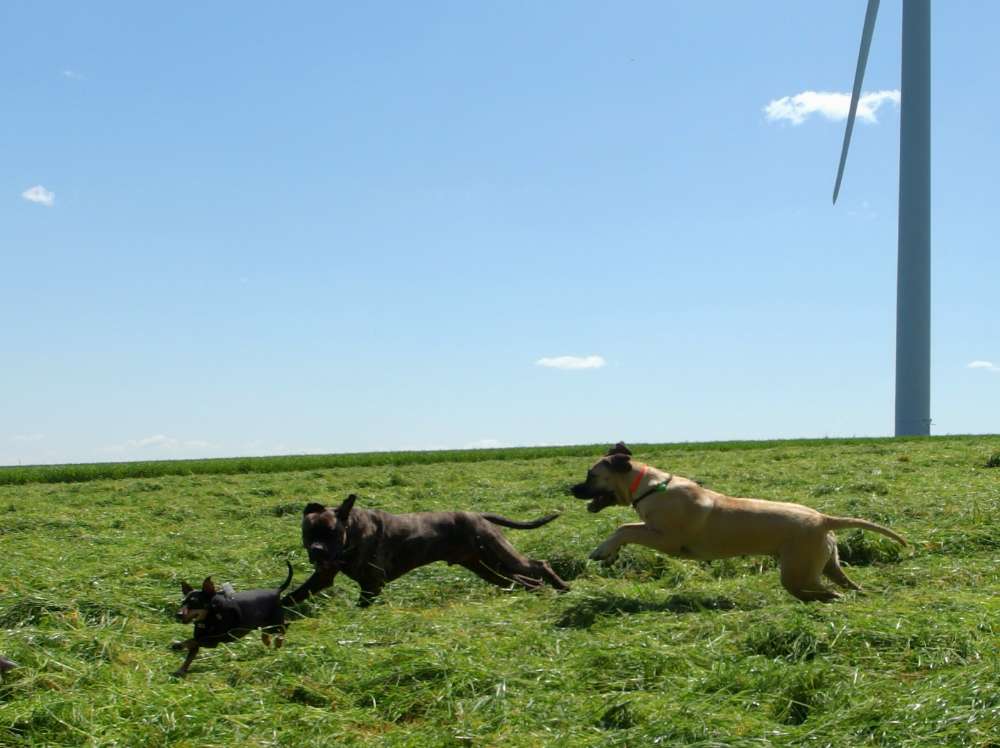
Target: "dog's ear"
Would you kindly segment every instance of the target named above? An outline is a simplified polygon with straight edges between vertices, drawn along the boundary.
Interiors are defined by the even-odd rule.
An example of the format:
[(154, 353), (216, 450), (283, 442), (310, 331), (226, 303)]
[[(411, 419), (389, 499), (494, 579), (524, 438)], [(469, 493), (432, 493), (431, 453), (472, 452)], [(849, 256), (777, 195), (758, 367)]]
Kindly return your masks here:
[(216, 589), (213, 581), (210, 576), (205, 578), (202, 584), (202, 592), (208, 595), (214, 596), (216, 593)]
[(181, 587), (183, 595), (186, 596), (192, 592), (194, 588), (189, 585), (186, 581), (181, 581)]
[(315, 513), (322, 513), (327, 508), (323, 505), (315, 502), (310, 502), (304, 507), (303, 514), (305, 515)]
[(608, 450), (606, 454), (607, 456), (618, 455), (632, 456), (632, 452), (624, 443), (620, 441)]
[(354, 494), (350, 494), (344, 501), (335, 511), (338, 521), (342, 522), (346, 521), (358, 497)]
[(605, 458), (612, 472), (623, 474), (630, 472), (632, 469), (630, 454), (615, 453)]

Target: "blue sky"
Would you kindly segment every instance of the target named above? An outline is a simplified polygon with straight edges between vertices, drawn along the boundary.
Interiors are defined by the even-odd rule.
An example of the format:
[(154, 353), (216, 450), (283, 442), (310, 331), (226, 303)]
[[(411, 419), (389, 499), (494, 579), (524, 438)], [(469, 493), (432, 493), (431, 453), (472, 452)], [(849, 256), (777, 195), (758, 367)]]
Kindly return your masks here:
[[(839, 204), (830, 201), (843, 130), (844, 96), (852, 81), (865, 2), (463, 2), (254, 4), (4, 3), (0, 11), (0, 311), (5, 322), (0, 385), (0, 464), (477, 446), (890, 434), (892, 426), (896, 237), (900, 2), (882, 3), (866, 79), (876, 121), (857, 127)], [(934, 5), (933, 433), (980, 433), (1000, 431), (1000, 254), (997, 250), (998, 79), (1000, 3), (970, 2)]]

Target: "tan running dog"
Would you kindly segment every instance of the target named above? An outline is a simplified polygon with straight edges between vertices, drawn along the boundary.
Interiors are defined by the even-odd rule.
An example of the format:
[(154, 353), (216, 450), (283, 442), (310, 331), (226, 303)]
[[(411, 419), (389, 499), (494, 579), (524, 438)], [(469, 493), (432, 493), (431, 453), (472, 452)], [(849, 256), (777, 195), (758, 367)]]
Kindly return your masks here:
[(595, 513), (611, 505), (632, 505), (644, 522), (622, 525), (590, 554), (590, 558), (612, 564), (622, 546), (631, 543), (643, 545), (676, 557), (704, 560), (764, 554), (778, 558), (782, 584), (788, 592), (803, 601), (829, 601), (842, 596), (822, 584), (821, 574), (842, 587), (860, 591), (861, 587), (847, 577), (839, 563), (836, 540), (831, 531), (844, 528), (861, 528), (881, 533), (906, 546), (906, 541), (892, 530), (862, 519), (828, 516), (803, 505), (746, 498), (733, 498), (708, 489), (690, 480), (631, 460), (631, 451), (620, 441), (589, 469), (585, 481), (570, 488), (575, 498), (590, 499), (588, 510)]

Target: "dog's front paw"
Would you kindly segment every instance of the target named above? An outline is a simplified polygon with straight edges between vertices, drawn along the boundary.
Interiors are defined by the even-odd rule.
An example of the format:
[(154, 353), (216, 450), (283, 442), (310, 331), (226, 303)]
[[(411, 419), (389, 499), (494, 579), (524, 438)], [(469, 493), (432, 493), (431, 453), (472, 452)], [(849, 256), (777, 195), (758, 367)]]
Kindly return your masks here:
[(179, 669), (171, 673), (171, 676), (177, 678), (182, 679), (186, 677), (187, 671), (183, 669)]
[(605, 565), (612, 565), (617, 558), (618, 554), (617, 550), (613, 551), (602, 546), (598, 546), (589, 556), (590, 559), (602, 562)]

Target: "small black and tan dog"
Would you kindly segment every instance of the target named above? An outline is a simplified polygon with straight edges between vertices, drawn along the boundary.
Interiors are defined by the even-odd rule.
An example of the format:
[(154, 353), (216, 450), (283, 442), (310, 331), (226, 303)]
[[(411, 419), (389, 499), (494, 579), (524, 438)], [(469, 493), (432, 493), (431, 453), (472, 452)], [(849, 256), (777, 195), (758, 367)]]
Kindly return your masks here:
[(176, 616), (181, 623), (194, 623), (194, 636), (190, 639), (172, 644), (171, 648), (177, 651), (187, 650), (186, 660), (173, 675), (184, 678), (200, 647), (214, 648), (220, 643), (230, 642), (242, 637), (254, 630), (261, 629), (263, 644), (270, 647), (272, 634), (275, 648), (280, 648), (286, 628), (283, 609), (280, 601), (282, 592), (288, 587), (292, 579), (293, 571), (291, 564), (286, 561), (288, 576), (277, 589), (258, 589), (236, 592), (226, 589), (218, 590), (209, 576), (204, 580), (200, 590), (193, 588), (185, 582), (181, 584), (184, 600)]

